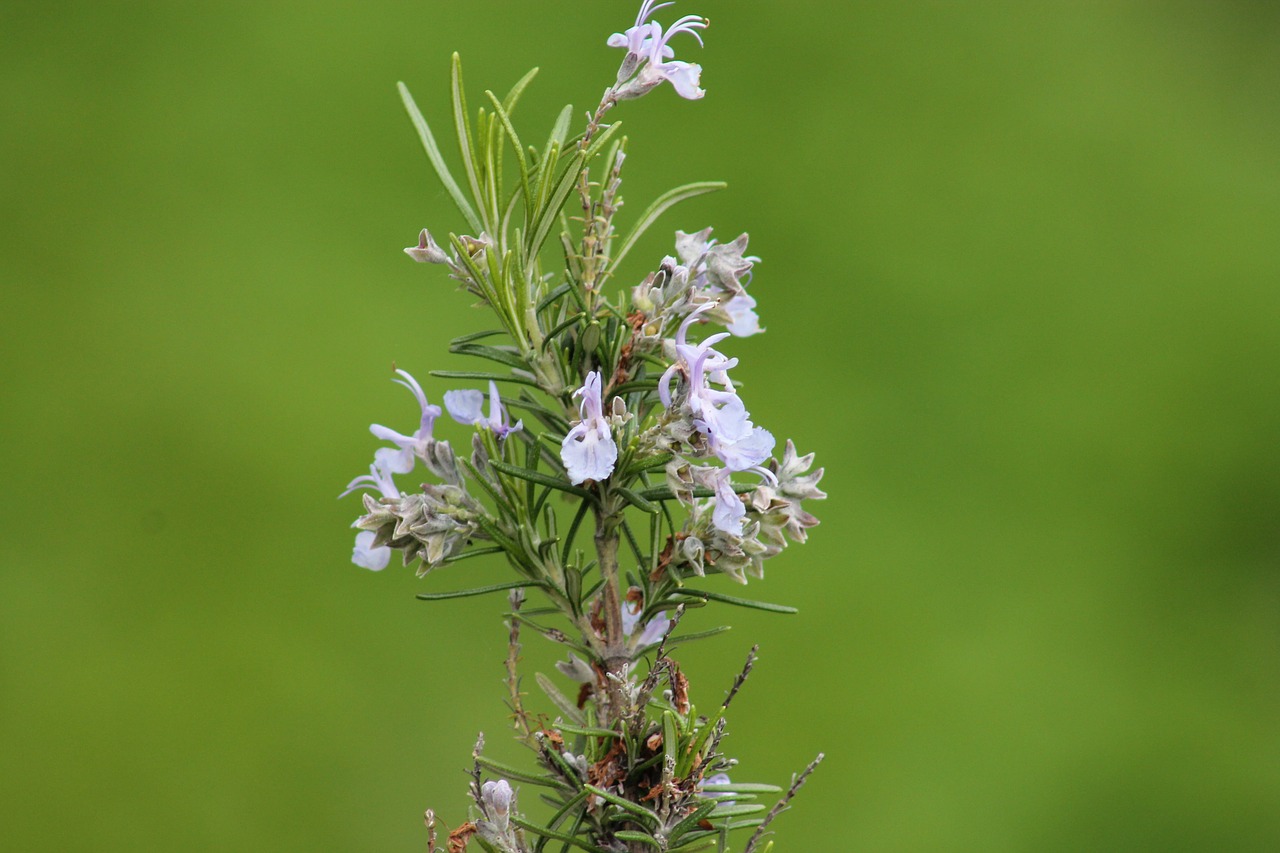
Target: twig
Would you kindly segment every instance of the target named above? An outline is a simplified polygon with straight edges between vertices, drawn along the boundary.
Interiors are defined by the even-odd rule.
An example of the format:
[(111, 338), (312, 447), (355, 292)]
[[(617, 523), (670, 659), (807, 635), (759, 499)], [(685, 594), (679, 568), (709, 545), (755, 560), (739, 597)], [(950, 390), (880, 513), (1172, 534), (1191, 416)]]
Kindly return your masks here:
[(436, 853), (437, 849), (436, 844), (437, 840), (436, 823), (434, 811), (428, 808), (424, 813), (424, 823), (428, 832), (428, 844), (427, 853)]
[(752, 646), (742, 670), (736, 678), (731, 688), (722, 705), (727, 708), (741, 688), (749, 676), (757, 659), (759, 646), (757, 644)]
[(752, 853), (763, 838), (768, 827), (775, 818), (788, 808), (789, 804), (814, 770), (825, 757), (823, 753), (819, 753), (815, 759), (797, 776), (793, 778), (792, 784), (786, 793), (770, 811), (754, 833), (744, 849), (744, 853)]
[(470, 793), (479, 811), (487, 818), (488, 814), (481, 795), (482, 768), (479, 762), (479, 758), (483, 751), (485, 741), (483, 732), (480, 732), (472, 752), (473, 766), (469, 774), (472, 780), (469, 786)]
[(524, 592), (522, 588), (512, 589), (509, 595), (512, 617), (508, 623), (509, 633), (508, 654), (506, 659), (507, 685), (516, 727), (523, 732), (526, 739), (531, 736), (527, 715), (522, 705), (518, 667), (522, 647), (519, 641), (520, 623), (516, 617), (524, 601)]

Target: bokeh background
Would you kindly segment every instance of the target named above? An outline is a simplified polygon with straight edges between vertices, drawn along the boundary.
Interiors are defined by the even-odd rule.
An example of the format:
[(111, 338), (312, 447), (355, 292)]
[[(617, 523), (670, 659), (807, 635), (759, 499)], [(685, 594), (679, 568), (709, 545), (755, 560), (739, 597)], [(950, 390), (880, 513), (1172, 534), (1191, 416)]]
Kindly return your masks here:
[[(617, 110), (631, 140), (625, 191), (633, 217), (654, 194), (685, 180), (726, 179), (732, 188), (673, 212), (632, 257), (634, 277), (666, 251), (674, 228), (751, 232), (764, 335), (734, 345), (756, 420), (819, 454), (830, 495), (810, 545), (789, 550), (750, 593), (801, 607), (794, 618), (733, 611), (734, 632), (685, 650), (696, 701), (718, 698), (753, 641), (763, 658), (731, 721), (741, 777), (782, 783), (821, 749), (829, 758), (777, 830), (787, 851), (1280, 850), (1280, 7), (1268, 2), (683, 2), (675, 9), (712, 18), (705, 51), (679, 46), (704, 66), (705, 101), (684, 103), (666, 88)], [(388, 380), (393, 362), (418, 374), (452, 365), (443, 342), (487, 322), (439, 273), (402, 255), (419, 228), (461, 229), (402, 112), (393, 84), (404, 79), (431, 120), (444, 122), (449, 52), (462, 52), (473, 99), (542, 66), (516, 117), (527, 138), (542, 138), (561, 104), (591, 107), (620, 60), (602, 41), (632, 20), (635, 2), (254, 2), (49, 2), (0, 5), (0, 462), (0, 800), (6, 850), (404, 851), (425, 849), (422, 809), (460, 821), (469, 746), (483, 728), (497, 757), (522, 760), (503, 732), (500, 600), (418, 603), (413, 593), (503, 578), (501, 565), (470, 563), (420, 582), (403, 570), (370, 574), (348, 563), (355, 502), (334, 497), (370, 460), (369, 422), (412, 425), (413, 401)], [(546, 668), (550, 651), (529, 640), (530, 663)]]

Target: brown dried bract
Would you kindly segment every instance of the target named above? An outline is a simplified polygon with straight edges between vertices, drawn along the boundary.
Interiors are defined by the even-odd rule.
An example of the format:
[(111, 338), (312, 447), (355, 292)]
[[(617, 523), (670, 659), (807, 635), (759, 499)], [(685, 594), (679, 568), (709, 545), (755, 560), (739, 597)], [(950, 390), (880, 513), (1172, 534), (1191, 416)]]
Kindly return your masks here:
[[(616, 369), (609, 383), (610, 389), (628, 381), (631, 361), (634, 349), (634, 337), (629, 337), (621, 349)], [(634, 311), (626, 318), (634, 333), (638, 335), (646, 320), (645, 315), (638, 311)]]
[(667, 666), (672, 690), (672, 700), (677, 710), (682, 714), (689, 714), (690, 706), (688, 692), (688, 680), (681, 671), (677, 663), (669, 658), (665, 658), (665, 662)]
[(579, 709), (583, 709), (594, 693), (594, 686), (589, 683), (583, 683), (580, 687), (577, 698), (576, 704)]
[(544, 728), (539, 729), (544, 736), (546, 741), (558, 751), (562, 751), (564, 746), (564, 739), (562, 735), (559, 731), (552, 729)]
[(650, 581), (658, 581), (662, 579), (666, 573), (667, 567), (670, 565), (674, 551), (675, 541), (675, 537), (669, 536), (663, 549), (659, 554), (658, 560), (654, 570), (650, 576)]
[(615, 740), (609, 751), (597, 762), (588, 767), (588, 781), (597, 787), (607, 788), (623, 780), (625, 775), (619, 758), (625, 754), (625, 749), (621, 740)]
[(464, 853), (467, 847), (470, 837), (476, 833), (477, 829), (476, 825), (472, 822), (468, 821), (460, 826), (449, 834), (447, 851), (450, 853)]

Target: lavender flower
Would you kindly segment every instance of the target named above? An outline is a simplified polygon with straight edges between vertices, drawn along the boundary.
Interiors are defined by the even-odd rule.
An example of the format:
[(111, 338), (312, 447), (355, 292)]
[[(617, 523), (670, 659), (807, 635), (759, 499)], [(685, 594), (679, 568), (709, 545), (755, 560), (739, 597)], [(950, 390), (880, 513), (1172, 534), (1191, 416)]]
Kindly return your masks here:
[(637, 632), (643, 607), (637, 602), (631, 601), (624, 604), (621, 612), (623, 634), (631, 639), (636, 649), (641, 649), (659, 642), (670, 628), (671, 620), (666, 612), (661, 612), (652, 618)]
[(428, 447), (433, 440), (432, 433), (434, 421), (442, 413), (439, 407), (428, 403), (424, 393), (417, 381), (407, 372), (399, 369), (395, 372), (404, 378), (391, 380), (411, 390), (418, 402), (421, 410), (420, 427), (410, 436), (403, 435), (387, 427), (377, 424), (370, 425), (370, 430), (377, 438), (394, 443), (398, 449), (380, 448), (375, 454), (376, 464), (392, 473), (404, 474), (413, 470), (416, 456), (425, 456)]
[(730, 479), (730, 470), (726, 468), (717, 470), (715, 477), (715, 504), (712, 518), (714, 526), (719, 530), (741, 538), (743, 531), (743, 520), (746, 514), (746, 508), (743, 502), (734, 491)]
[[(619, 69), (617, 77), (618, 85), (613, 91), (613, 96), (618, 100), (638, 98), (654, 88), (664, 80), (670, 82), (680, 96), (689, 99), (700, 99), (706, 92), (699, 88), (701, 65), (674, 60), (674, 52), (668, 44), (672, 37), (683, 32), (691, 34), (702, 44), (702, 40), (697, 30), (707, 27), (705, 19), (690, 15), (680, 18), (666, 31), (656, 22), (646, 20), (652, 13), (674, 3), (668, 2), (655, 5), (653, 0), (645, 0), (637, 16), (635, 24), (624, 32), (611, 35), (607, 41), (608, 46), (626, 48), (627, 54)], [(640, 73), (634, 79), (630, 79), (638, 68)]]
[(581, 421), (570, 430), (562, 442), (561, 456), (567, 470), (570, 481), (575, 485), (589, 479), (600, 481), (606, 479), (612, 472), (618, 456), (618, 449), (611, 435), (609, 425), (603, 414), (601, 394), (601, 375), (599, 371), (588, 372), (583, 386), (574, 392), (574, 396), (582, 398), (580, 409)]
[(392, 550), (389, 546), (375, 546), (376, 533), (369, 531), (361, 531), (356, 534), (352, 558), (354, 564), (372, 571), (380, 571), (386, 568), (390, 561)]
[(670, 410), (673, 402), (669, 385), (677, 370), (682, 370), (686, 377), (685, 405), (691, 414), (694, 427), (707, 438), (709, 448), (730, 470), (741, 471), (756, 468), (769, 458), (775, 444), (773, 436), (766, 430), (753, 424), (726, 372), (738, 363), (712, 348), (714, 344), (728, 337), (728, 332), (710, 336), (698, 344), (688, 344), (687, 337), (689, 326), (701, 314), (715, 307), (715, 303), (707, 303), (692, 311), (678, 329), (675, 344), (677, 362), (670, 366), (659, 380), (659, 394), (664, 405)]
[[(359, 566), (375, 571), (382, 571), (389, 563), (392, 549), (388, 546), (375, 544), (376, 534), (371, 531), (363, 531), (356, 534), (352, 562)], [(400, 498), (400, 494), (389, 472), (375, 461), (370, 467), (370, 473), (353, 478), (339, 498), (343, 497), (360, 488), (373, 488), (379, 491), (384, 498), (396, 499)]]
[[(731, 784), (731, 779), (727, 773), (721, 772), (707, 778), (703, 781), (703, 785), (727, 785)], [(736, 805), (736, 800), (728, 799), (727, 794), (717, 793), (711, 793), (710, 798), (716, 799), (719, 806), (731, 806)]]
[(481, 411), (484, 401), (482, 392), (475, 390), (458, 390), (446, 392), (444, 396), (445, 407), (451, 417), (459, 423), (466, 425), (476, 424), (489, 428), (498, 438), (505, 438), (507, 434), (524, 428), (521, 420), (513, 426), (509, 426), (509, 419), (505, 408), (501, 402), (496, 383), (490, 380), (489, 413), (487, 418), (483, 416)]

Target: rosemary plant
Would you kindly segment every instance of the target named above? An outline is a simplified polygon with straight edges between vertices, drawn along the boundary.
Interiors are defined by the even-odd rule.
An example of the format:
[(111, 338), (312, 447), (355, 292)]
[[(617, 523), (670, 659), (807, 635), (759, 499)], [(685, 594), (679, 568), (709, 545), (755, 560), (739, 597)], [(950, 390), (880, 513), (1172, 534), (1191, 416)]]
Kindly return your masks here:
[[(473, 812), (443, 840), (449, 853), (471, 845), (501, 853), (770, 850), (766, 831), (818, 761), (796, 776), (788, 790), (729, 778), (735, 762), (722, 751), (727, 709), (753, 667), (755, 648), (721, 703), (697, 709), (673, 650), (680, 644), (726, 630), (681, 631), (681, 618), (688, 609), (727, 604), (788, 613), (791, 609), (722, 593), (716, 575), (744, 584), (792, 541), (803, 542), (816, 520), (801, 503), (822, 497), (819, 470), (788, 441), (775, 457), (775, 437), (753, 422), (729, 373), (738, 361), (717, 350), (727, 339), (759, 334), (747, 234), (722, 244), (705, 231), (675, 232), (674, 255), (662, 258), (633, 286), (620, 286), (620, 271), (641, 236), (674, 204), (723, 187), (717, 182), (690, 183), (659, 196), (626, 229), (616, 225), (626, 141), (608, 119), (613, 108), (668, 83), (681, 98), (701, 99), (700, 66), (674, 59), (671, 40), (680, 34), (699, 42), (707, 21), (687, 15), (665, 28), (651, 17), (668, 4), (645, 0), (633, 25), (606, 42), (625, 51), (619, 70), (581, 131), (571, 137), (572, 107), (564, 107), (540, 148), (521, 139), (512, 116), (536, 68), (501, 98), (487, 90), (474, 113), (467, 105), (459, 57), (452, 56), (452, 120), (462, 167), (457, 177), (404, 84), (399, 91), (431, 164), (467, 226), (440, 243), (426, 229), (406, 252), (416, 261), (441, 267), (495, 317), (494, 327), (455, 338), (449, 350), (485, 362), (474, 371), (431, 374), (482, 385), (443, 394), (449, 418), (473, 430), (468, 454), (433, 434), (442, 413), (405, 369), (394, 378), (415, 396), (421, 417), (412, 435), (374, 424), (370, 431), (383, 442), (368, 473), (353, 480), (344, 494), (363, 489), (353, 561), (371, 571), (386, 568), (394, 550), (421, 575), (481, 555), (501, 555), (515, 574), (510, 582), (453, 592), (421, 593), (427, 601), (505, 591), (508, 603), (507, 697), (518, 737), (532, 750), (533, 767), (506, 767), (474, 749)], [(528, 628), (563, 648), (558, 679), (535, 675), (556, 716), (527, 711), (520, 667), (521, 634)], [(550, 816), (535, 823), (518, 806), (515, 785), (540, 793)], [(395, 478), (428, 473), (431, 481), (403, 492)], [(435, 815), (427, 811), (428, 850), (440, 849)], [(783, 795), (771, 811), (756, 799), (775, 792)]]

